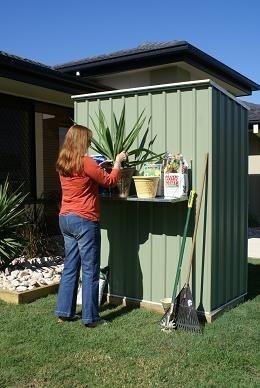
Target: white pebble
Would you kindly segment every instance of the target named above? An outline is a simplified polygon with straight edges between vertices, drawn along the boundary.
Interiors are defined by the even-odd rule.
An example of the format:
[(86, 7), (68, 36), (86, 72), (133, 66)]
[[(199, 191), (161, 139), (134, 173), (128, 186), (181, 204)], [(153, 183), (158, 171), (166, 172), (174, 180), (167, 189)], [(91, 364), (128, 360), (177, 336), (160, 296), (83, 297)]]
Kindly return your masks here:
[(16, 289), (16, 291), (21, 292), (28, 290), (27, 289), (27, 287), (25, 286), (18, 286)]
[[(9, 267), (4, 271), (0, 271), (0, 288), (2, 289), (15, 290), (19, 292), (25, 291), (29, 289), (33, 289), (45, 285), (49, 285), (55, 283), (59, 283), (61, 275), (64, 265), (64, 261), (63, 257), (59, 256), (53, 257), (42, 257), (44, 258), (37, 257), (29, 260), (22, 257), (14, 259), (10, 268)], [(16, 269), (12, 270), (12, 267), (17, 264), (19, 264), (22, 269)]]
[(19, 286), (21, 284), (19, 280), (14, 280), (14, 282), (13, 280), (11, 284), (16, 287), (17, 286)]

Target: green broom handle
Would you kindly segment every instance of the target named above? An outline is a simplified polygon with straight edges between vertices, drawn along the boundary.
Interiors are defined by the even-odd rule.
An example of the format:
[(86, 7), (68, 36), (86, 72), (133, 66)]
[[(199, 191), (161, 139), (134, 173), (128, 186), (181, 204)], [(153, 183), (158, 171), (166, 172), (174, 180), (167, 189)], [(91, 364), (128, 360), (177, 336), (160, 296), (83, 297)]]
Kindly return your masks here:
[(198, 226), (199, 219), (201, 207), (203, 194), (203, 191), (205, 183), (206, 175), (207, 171), (208, 159), (209, 154), (207, 153), (206, 152), (205, 158), (203, 174), (203, 178), (201, 184), (198, 201), (197, 200), (198, 205), (196, 213), (195, 222), (192, 245), (189, 261), (189, 263), (186, 281), (186, 285), (189, 284), (189, 280), (192, 266), (192, 262), (195, 246), (196, 241), (196, 237)]
[(189, 223), (191, 210), (193, 205), (194, 198), (196, 194), (195, 191), (191, 190), (190, 193), (188, 203), (188, 208), (186, 220), (183, 237), (182, 240), (177, 269), (176, 274), (174, 286), (172, 297), (172, 304), (174, 301), (176, 296), (178, 283), (179, 283), (180, 275), (181, 268), (184, 254), (185, 246)]

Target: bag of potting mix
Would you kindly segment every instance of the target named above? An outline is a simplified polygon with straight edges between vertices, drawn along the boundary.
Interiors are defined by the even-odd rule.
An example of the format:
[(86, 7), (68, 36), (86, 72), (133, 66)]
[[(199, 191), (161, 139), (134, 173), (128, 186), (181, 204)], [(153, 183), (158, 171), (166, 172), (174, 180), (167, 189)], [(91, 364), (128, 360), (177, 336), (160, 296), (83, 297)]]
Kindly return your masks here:
[(164, 198), (179, 198), (183, 196), (187, 196), (188, 192), (188, 164), (181, 154), (174, 155), (168, 154), (165, 159), (164, 168)]
[[(99, 297), (98, 299), (99, 303), (99, 307), (101, 304), (105, 287), (107, 285), (108, 281), (108, 267), (104, 267), (106, 268), (100, 269), (99, 284)], [(82, 305), (82, 283), (80, 278), (77, 296), (77, 305)]]

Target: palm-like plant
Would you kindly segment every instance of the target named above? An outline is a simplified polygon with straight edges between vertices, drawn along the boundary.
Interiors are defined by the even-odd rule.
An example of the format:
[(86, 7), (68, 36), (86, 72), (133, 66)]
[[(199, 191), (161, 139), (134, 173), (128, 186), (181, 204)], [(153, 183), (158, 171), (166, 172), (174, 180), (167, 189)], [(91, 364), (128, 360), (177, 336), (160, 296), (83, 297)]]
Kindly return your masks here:
[(15, 256), (21, 248), (23, 246), (19, 240), (19, 236), (18, 229), (26, 222), (21, 219), (25, 210), (22, 205), (27, 195), (28, 194), (24, 195), (20, 190), (20, 186), (17, 190), (13, 191), (10, 190), (10, 184), (7, 178), (4, 183), (0, 185), (0, 267), (8, 264)]
[(157, 154), (152, 151), (152, 147), (156, 138), (156, 135), (148, 142), (149, 125), (150, 119), (148, 122), (148, 126), (143, 135), (139, 144), (138, 148), (131, 149), (139, 136), (145, 121), (144, 109), (138, 117), (130, 132), (126, 136), (125, 108), (124, 104), (119, 120), (117, 120), (115, 113), (113, 113), (111, 130), (106, 122), (105, 116), (100, 108), (96, 123), (91, 116), (91, 120), (98, 136), (98, 138), (92, 138), (92, 144), (91, 148), (95, 151), (103, 155), (114, 162), (116, 158), (116, 155), (123, 151), (128, 152), (129, 160), (123, 165), (126, 167), (134, 167), (142, 165), (146, 162), (158, 160), (162, 154)]

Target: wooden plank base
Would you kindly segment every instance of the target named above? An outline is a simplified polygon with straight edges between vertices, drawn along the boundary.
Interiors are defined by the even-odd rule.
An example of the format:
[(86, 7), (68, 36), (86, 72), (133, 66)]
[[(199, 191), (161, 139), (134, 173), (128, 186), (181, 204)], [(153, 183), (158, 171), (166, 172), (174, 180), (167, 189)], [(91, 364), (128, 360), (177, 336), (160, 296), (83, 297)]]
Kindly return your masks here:
[(59, 283), (52, 283), (54, 284), (39, 287), (32, 290), (25, 291), (21, 292), (10, 291), (5, 289), (0, 289), (0, 299), (8, 303), (15, 304), (22, 304), (29, 303), (33, 301), (42, 297), (44, 297), (50, 294), (56, 293), (58, 289), (59, 285)]
[[(131, 298), (124, 297), (111, 294), (107, 294), (106, 297), (108, 303), (114, 305), (121, 305), (136, 308), (144, 308), (150, 311), (160, 312), (158, 313), (165, 314), (162, 305), (158, 303), (147, 301), (143, 301)], [(200, 320), (205, 321), (211, 323), (222, 314), (227, 311), (235, 307), (244, 301), (246, 294), (244, 294), (234, 299), (214, 310), (210, 312), (204, 312), (198, 311), (198, 315)]]

